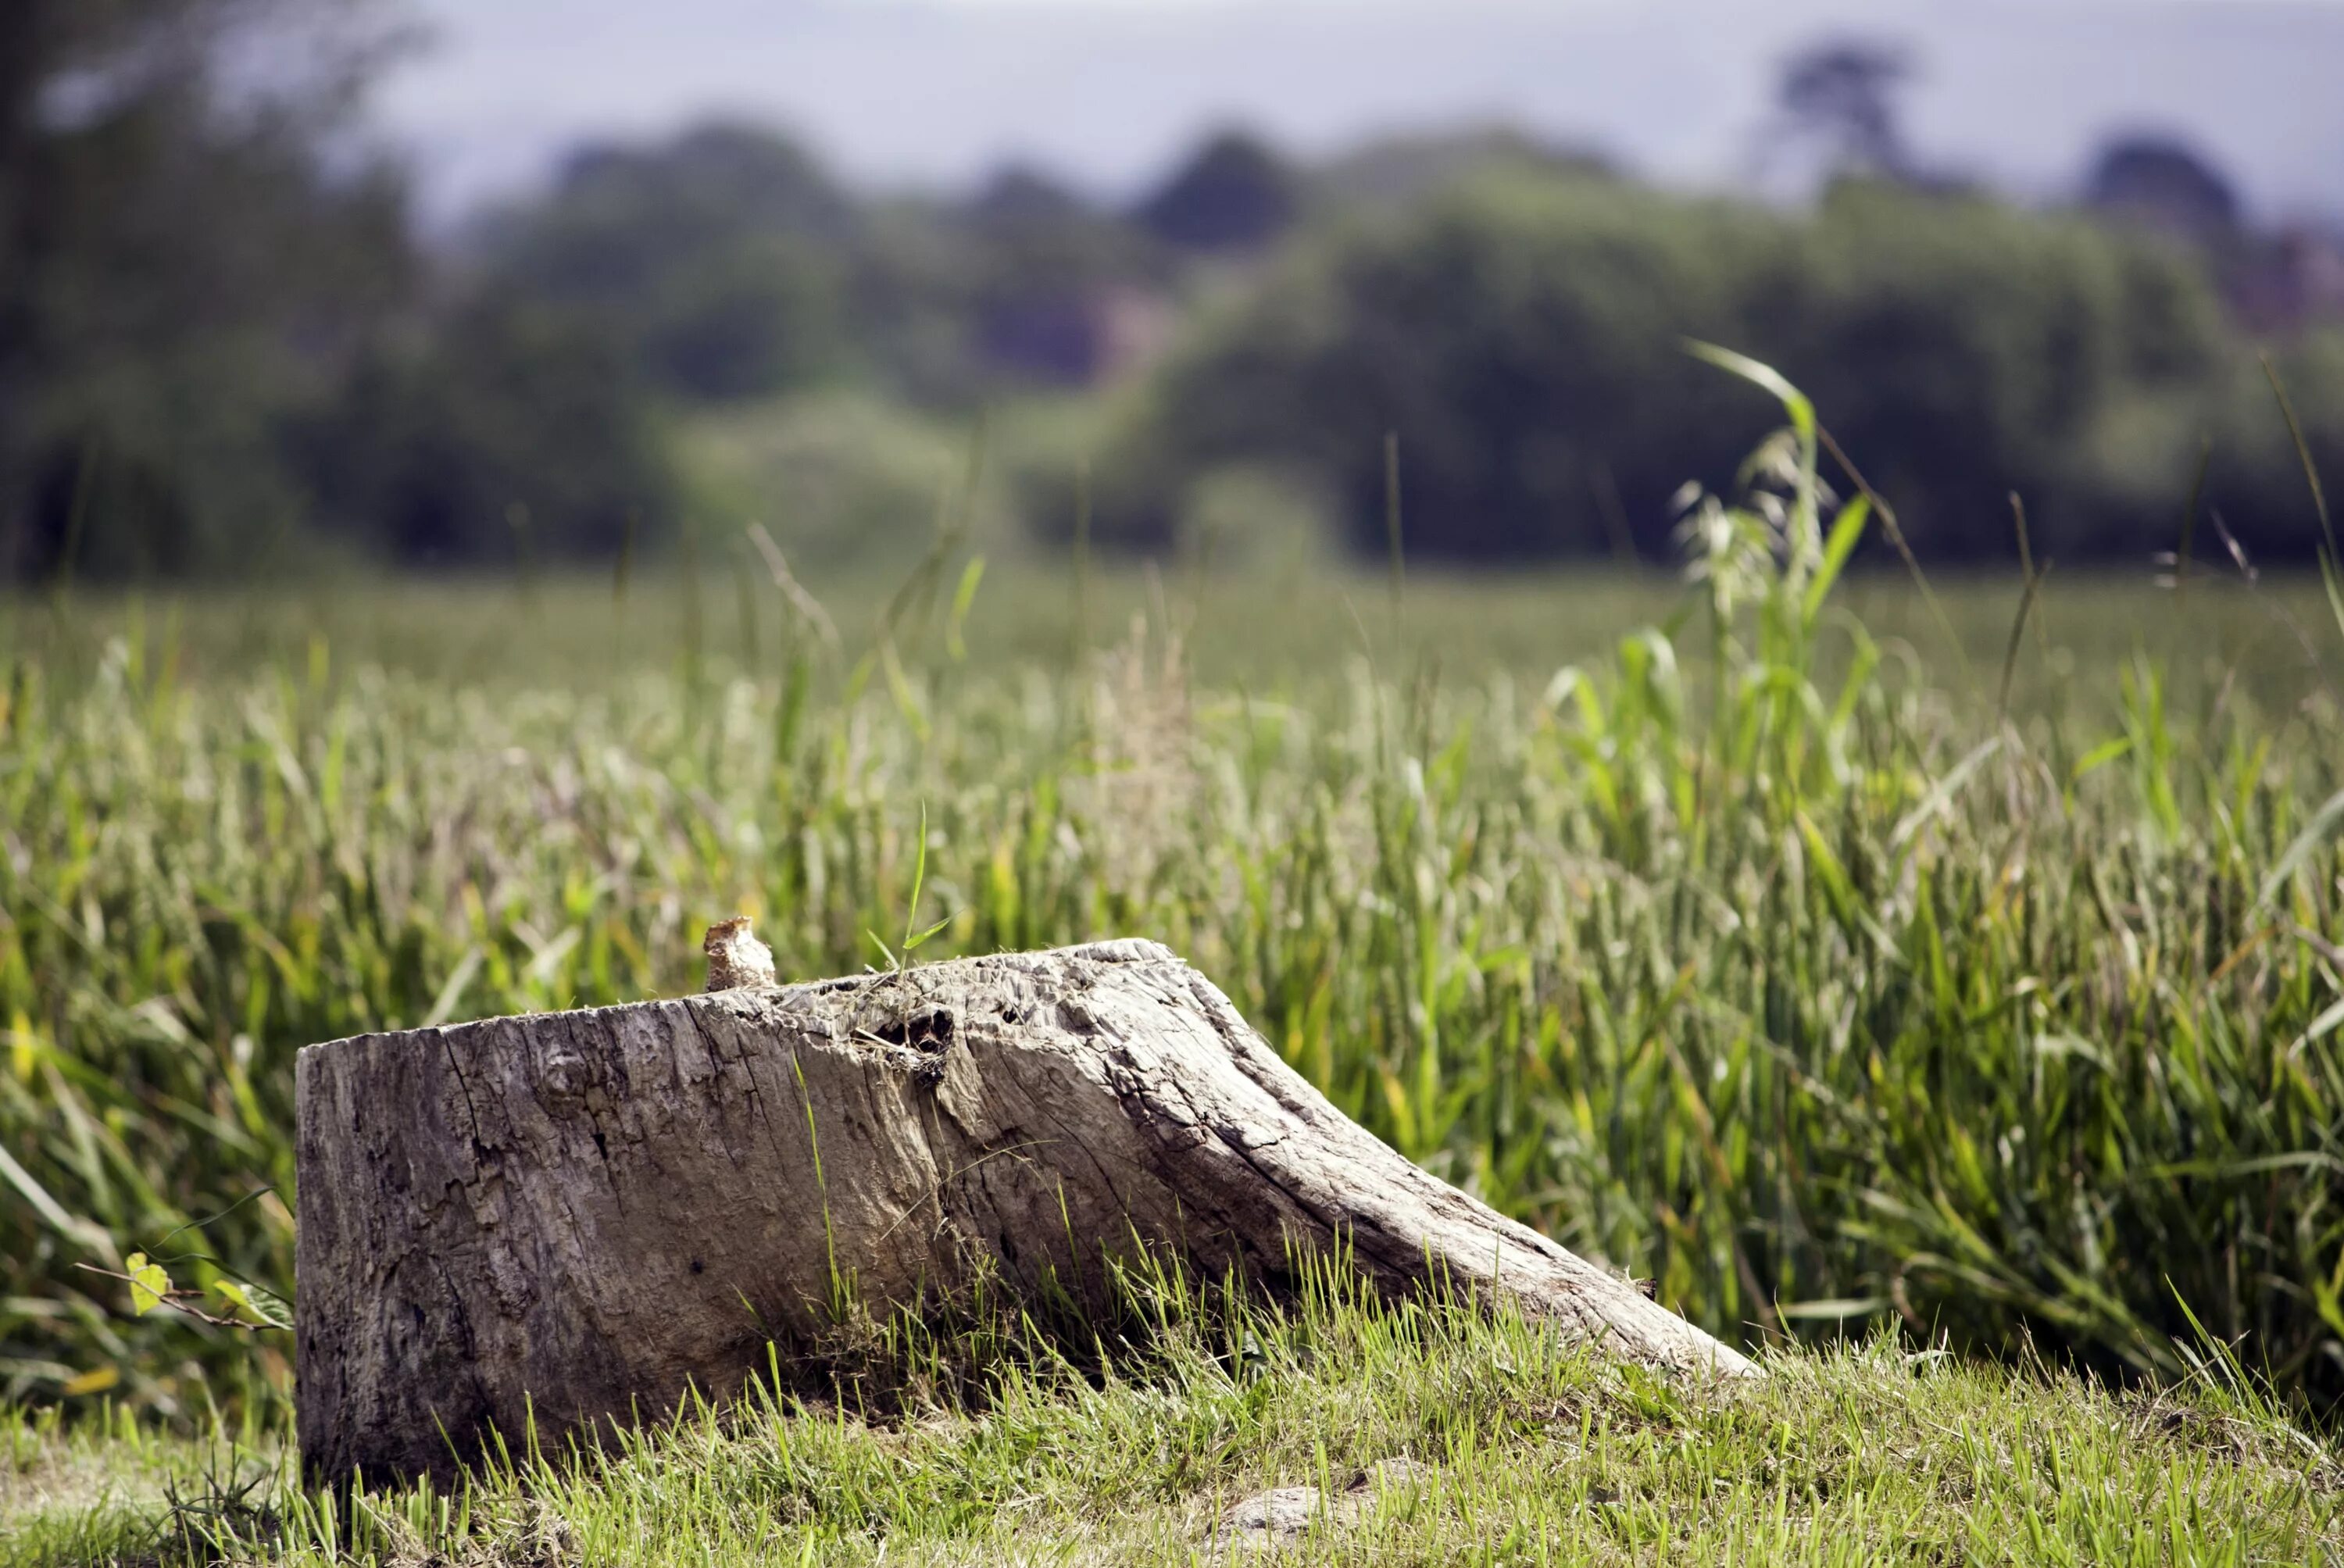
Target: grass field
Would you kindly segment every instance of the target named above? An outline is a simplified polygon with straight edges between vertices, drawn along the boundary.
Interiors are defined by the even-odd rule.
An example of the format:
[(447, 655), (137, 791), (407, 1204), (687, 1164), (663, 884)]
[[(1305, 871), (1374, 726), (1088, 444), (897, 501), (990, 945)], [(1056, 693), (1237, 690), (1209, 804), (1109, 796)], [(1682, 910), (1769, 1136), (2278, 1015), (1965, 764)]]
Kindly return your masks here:
[[(1004, 1370), (979, 1409), (942, 1402), (881, 1424), (769, 1396), (722, 1415), (699, 1410), (609, 1454), (516, 1452), (452, 1494), (421, 1486), (334, 1497), (295, 1487), (270, 1429), (159, 1438), (129, 1422), (21, 1425), (0, 1478), (0, 1559), (22, 1568), (106, 1561), (375, 1562), (500, 1568), (560, 1563), (1232, 1563), (1259, 1561), (1268, 1542), (1305, 1559), (1399, 1564), (2022, 1563), (2293, 1564), (2344, 1561), (2344, 1475), (2333, 1453), (2211, 1362), (2181, 1391), (2121, 1397), (2033, 1367), (2014, 1375), (1887, 1343), (1768, 1354), (1766, 1380), (1723, 1394), (1596, 1363), (1518, 1320), (1450, 1309), (1381, 1309), (1325, 1290), (1284, 1313), (1215, 1311), (1195, 1297), (1157, 1299), (1153, 1339), (1102, 1381), (1038, 1357)], [(1306, 1487), (1292, 1535), (1233, 1530), (1232, 1506), (1270, 1488)]]
[[(2186, 1378), (2199, 1324), (2314, 1424), (2344, 1389), (2344, 619), (2315, 583), (2061, 582), (1834, 581), (1833, 516), (1798, 485), (1705, 519), (1696, 582), (1600, 573), (1497, 581), (1091, 573), (1011, 561), (975, 582), (952, 532), (898, 594), (857, 581), (784, 593), (760, 567), (683, 581), (332, 585), (166, 601), (15, 601), (0, 626), (0, 1393), (200, 1427), (215, 1407), (269, 1431), (288, 1376), (284, 1339), (129, 1310), (119, 1286), (78, 1266), (167, 1252), (181, 1283), (291, 1285), (290, 1059), (298, 1046), (361, 1030), (690, 989), (706, 922), (750, 912), (791, 977), (884, 962), (869, 934), (950, 917), (923, 957), (1144, 933), (1183, 951), (1335, 1102), (1404, 1153), (1581, 1249), (1633, 1271), (1696, 1321), (1758, 1347), (1877, 1336), (2124, 1378)], [(1568, 1530), (1595, 1530), (1630, 1558), (1694, 1532), (1757, 1558), (1865, 1556), (1852, 1510), (1902, 1510), (1894, 1538), (1995, 1554), (2037, 1528), (2100, 1561), (2090, 1530), (2220, 1516), (2237, 1562), (2336, 1550), (2329, 1463), (2193, 1458), (2194, 1413), (2127, 1458), (2106, 1449), (2134, 1410), (2062, 1381), (2012, 1383), (1884, 1351), (1868, 1360), (1800, 1357), (1754, 1401), (1616, 1427), (1617, 1502), (1591, 1512), (1546, 1445), (1598, 1441), (1550, 1423), (1428, 1507), (1503, 1561), (1572, 1560)], [(1160, 1377), (1073, 1401), (1021, 1438), (994, 1407), (892, 1435), (783, 1421), (737, 1449), (689, 1437), (631, 1458), (594, 1529), (697, 1497), (731, 1520), (780, 1486), (842, 1540), (904, 1539), (949, 1561), (969, 1510), (1008, 1510), (990, 1444), (1066, 1450), (1005, 1530), (1096, 1543), (1128, 1528), (1137, 1561), (1180, 1538), (1207, 1493), (1299, 1467), (1318, 1404), (1344, 1398), (1324, 1364), (1279, 1387), (1261, 1444), (1214, 1447), (1228, 1390)], [(1390, 1324), (1351, 1315), (1332, 1357), (1398, 1356), (1393, 1384), (1463, 1380), (1437, 1432), (1399, 1404), (1328, 1429), (1328, 1473), (1404, 1447), (1529, 1430), (1444, 1321), (1430, 1347), (1382, 1348)], [(76, 1476), (101, 1438), (20, 1425), (19, 1474)], [(1601, 1378), (1525, 1349), (1535, 1397), (1602, 1405)], [(1136, 1465), (1151, 1512), (1106, 1518), (1072, 1501)], [(1125, 1424), (1131, 1451), (1074, 1455), (1090, 1421)], [(2258, 1455), (2292, 1442), (2267, 1410), (2237, 1429)], [(852, 1483), (801, 1481), (800, 1442)], [(481, 1504), (514, 1530), (520, 1489)], [(924, 821), (926, 891), (907, 908)]]

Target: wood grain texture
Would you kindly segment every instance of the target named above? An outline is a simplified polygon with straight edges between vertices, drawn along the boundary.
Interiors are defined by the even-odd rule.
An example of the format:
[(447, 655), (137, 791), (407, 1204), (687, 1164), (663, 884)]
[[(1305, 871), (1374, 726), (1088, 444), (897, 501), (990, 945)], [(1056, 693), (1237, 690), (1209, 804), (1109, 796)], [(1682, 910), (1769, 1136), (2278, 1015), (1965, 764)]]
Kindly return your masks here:
[(311, 1475), (449, 1473), (496, 1429), (515, 1437), (532, 1411), (541, 1437), (666, 1411), (689, 1386), (722, 1399), (777, 1347), (786, 1356), (819, 1333), (838, 1279), (880, 1308), (965, 1283), (976, 1269), (1019, 1288), (1097, 1280), (1102, 1254), (1170, 1247), (1212, 1275), (1232, 1267), (1276, 1290), (1296, 1253), (1347, 1244), (1355, 1264), (1395, 1293), (1420, 1287), (1430, 1269), (1508, 1297), (1640, 1362), (1738, 1373), (1749, 1363), (1617, 1278), (1414, 1167), (1343, 1116), (1280, 1059), (1208, 981), (1158, 944), (1125, 941), (938, 964), (904, 973), (361, 1037), (306, 1048), (298, 1059), (298, 1405), (302, 1461)]

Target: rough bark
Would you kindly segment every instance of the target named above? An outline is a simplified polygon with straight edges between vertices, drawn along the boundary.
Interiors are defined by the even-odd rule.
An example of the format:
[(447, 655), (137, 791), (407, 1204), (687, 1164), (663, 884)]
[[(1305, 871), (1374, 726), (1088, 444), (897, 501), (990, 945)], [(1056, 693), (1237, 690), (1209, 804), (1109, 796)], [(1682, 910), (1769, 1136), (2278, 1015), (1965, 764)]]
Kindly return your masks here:
[(689, 1387), (722, 1398), (768, 1355), (813, 1343), (841, 1277), (870, 1305), (910, 1303), (986, 1272), (1016, 1288), (1097, 1280), (1105, 1252), (1167, 1247), (1212, 1275), (1234, 1267), (1274, 1290), (1298, 1254), (1345, 1243), (1356, 1266), (1394, 1293), (1421, 1286), (1430, 1270), (1511, 1299), (1637, 1361), (1735, 1372), (1748, 1363), (1621, 1280), (1414, 1167), (1343, 1116), (1280, 1059), (1209, 982), (1158, 944), (1127, 941), (933, 965), (904, 973), (362, 1037), (306, 1048), (298, 1061), (298, 1426), (311, 1474), (447, 1472), (498, 1429), (513, 1439), (531, 1414), (541, 1437), (668, 1408)]

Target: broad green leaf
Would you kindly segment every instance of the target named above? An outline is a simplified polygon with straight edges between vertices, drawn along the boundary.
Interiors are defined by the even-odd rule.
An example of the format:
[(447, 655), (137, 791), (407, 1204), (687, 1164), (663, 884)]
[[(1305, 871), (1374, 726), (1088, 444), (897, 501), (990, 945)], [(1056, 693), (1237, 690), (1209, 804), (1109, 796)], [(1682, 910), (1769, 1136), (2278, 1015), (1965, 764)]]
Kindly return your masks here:
[(148, 1259), (143, 1252), (132, 1252), (126, 1260), (126, 1273), (129, 1276), (133, 1310), (136, 1315), (144, 1315), (163, 1305), (172, 1287), (167, 1270)]
[(213, 1289), (232, 1305), (270, 1328), (289, 1330), (292, 1326), (288, 1305), (280, 1297), (264, 1288), (223, 1279), (214, 1281)]

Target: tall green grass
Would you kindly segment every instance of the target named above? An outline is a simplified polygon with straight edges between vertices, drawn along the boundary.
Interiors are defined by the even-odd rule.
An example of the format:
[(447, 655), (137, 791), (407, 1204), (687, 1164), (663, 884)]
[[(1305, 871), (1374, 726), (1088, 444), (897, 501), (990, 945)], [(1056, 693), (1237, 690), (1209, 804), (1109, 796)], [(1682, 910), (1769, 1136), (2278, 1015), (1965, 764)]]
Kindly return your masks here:
[[(878, 958), (867, 935), (950, 917), (923, 957), (1141, 933), (1169, 942), (1222, 986), (1292, 1063), (1393, 1147), (1581, 1249), (1632, 1270), (1695, 1320), (1746, 1341), (1904, 1328), (1989, 1352), (2046, 1347), (2104, 1368), (2177, 1373), (2190, 1312), (2285, 1388), (2329, 1404), (2344, 1381), (2344, 723), (2330, 689), (2339, 626), (2273, 610), (2269, 636), (2312, 673), (2285, 697), (2147, 655), (2073, 666), (2093, 700), (2010, 706), (1995, 673), (1915, 653), (1935, 614), (1914, 597), (1895, 622), (1849, 613), (1837, 575), (1868, 510), (1827, 493), (1811, 417), (1794, 401), (1794, 427), (1754, 462), (1749, 494), (1688, 509), (1689, 589), (1650, 623), (1530, 683), (1510, 663), (1440, 661), (1355, 612), (1311, 679), (1253, 682), (1177, 592), (1154, 592), (1128, 637), (1056, 660), (985, 657), (981, 619), (955, 637), (950, 602), (834, 644), (786, 594), (743, 599), (740, 656), (720, 661), (694, 594), (683, 657), (578, 680), (467, 681), (342, 658), (321, 614), (299, 655), (194, 675), (167, 617), (127, 615), (88, 658), (57, 607), (19, 607), (0, 717), (0, 1392), (121, 1399), (171, 1412), (285, 1384), (283, 1341), (127, 1309), (107, 1270), (144, 1249), (199, 1285), (219, 1270), (290, 1288), (292, 1054), (346, 1033), (691, 989), (702, 925), (749, 912), (789, 977), (856, 970)], [(510, 606), (510, 637), (618, 641), (627, 605), (611, 592)], [(2205, 590), (2132, 642), (2145, 649), (2240, 597)], [(2036, 633), (2006, 624), (1986, 642), (2037, 665)], [(1222, 675), (1193, 676), (1193, 638), (1210, 634)]]

